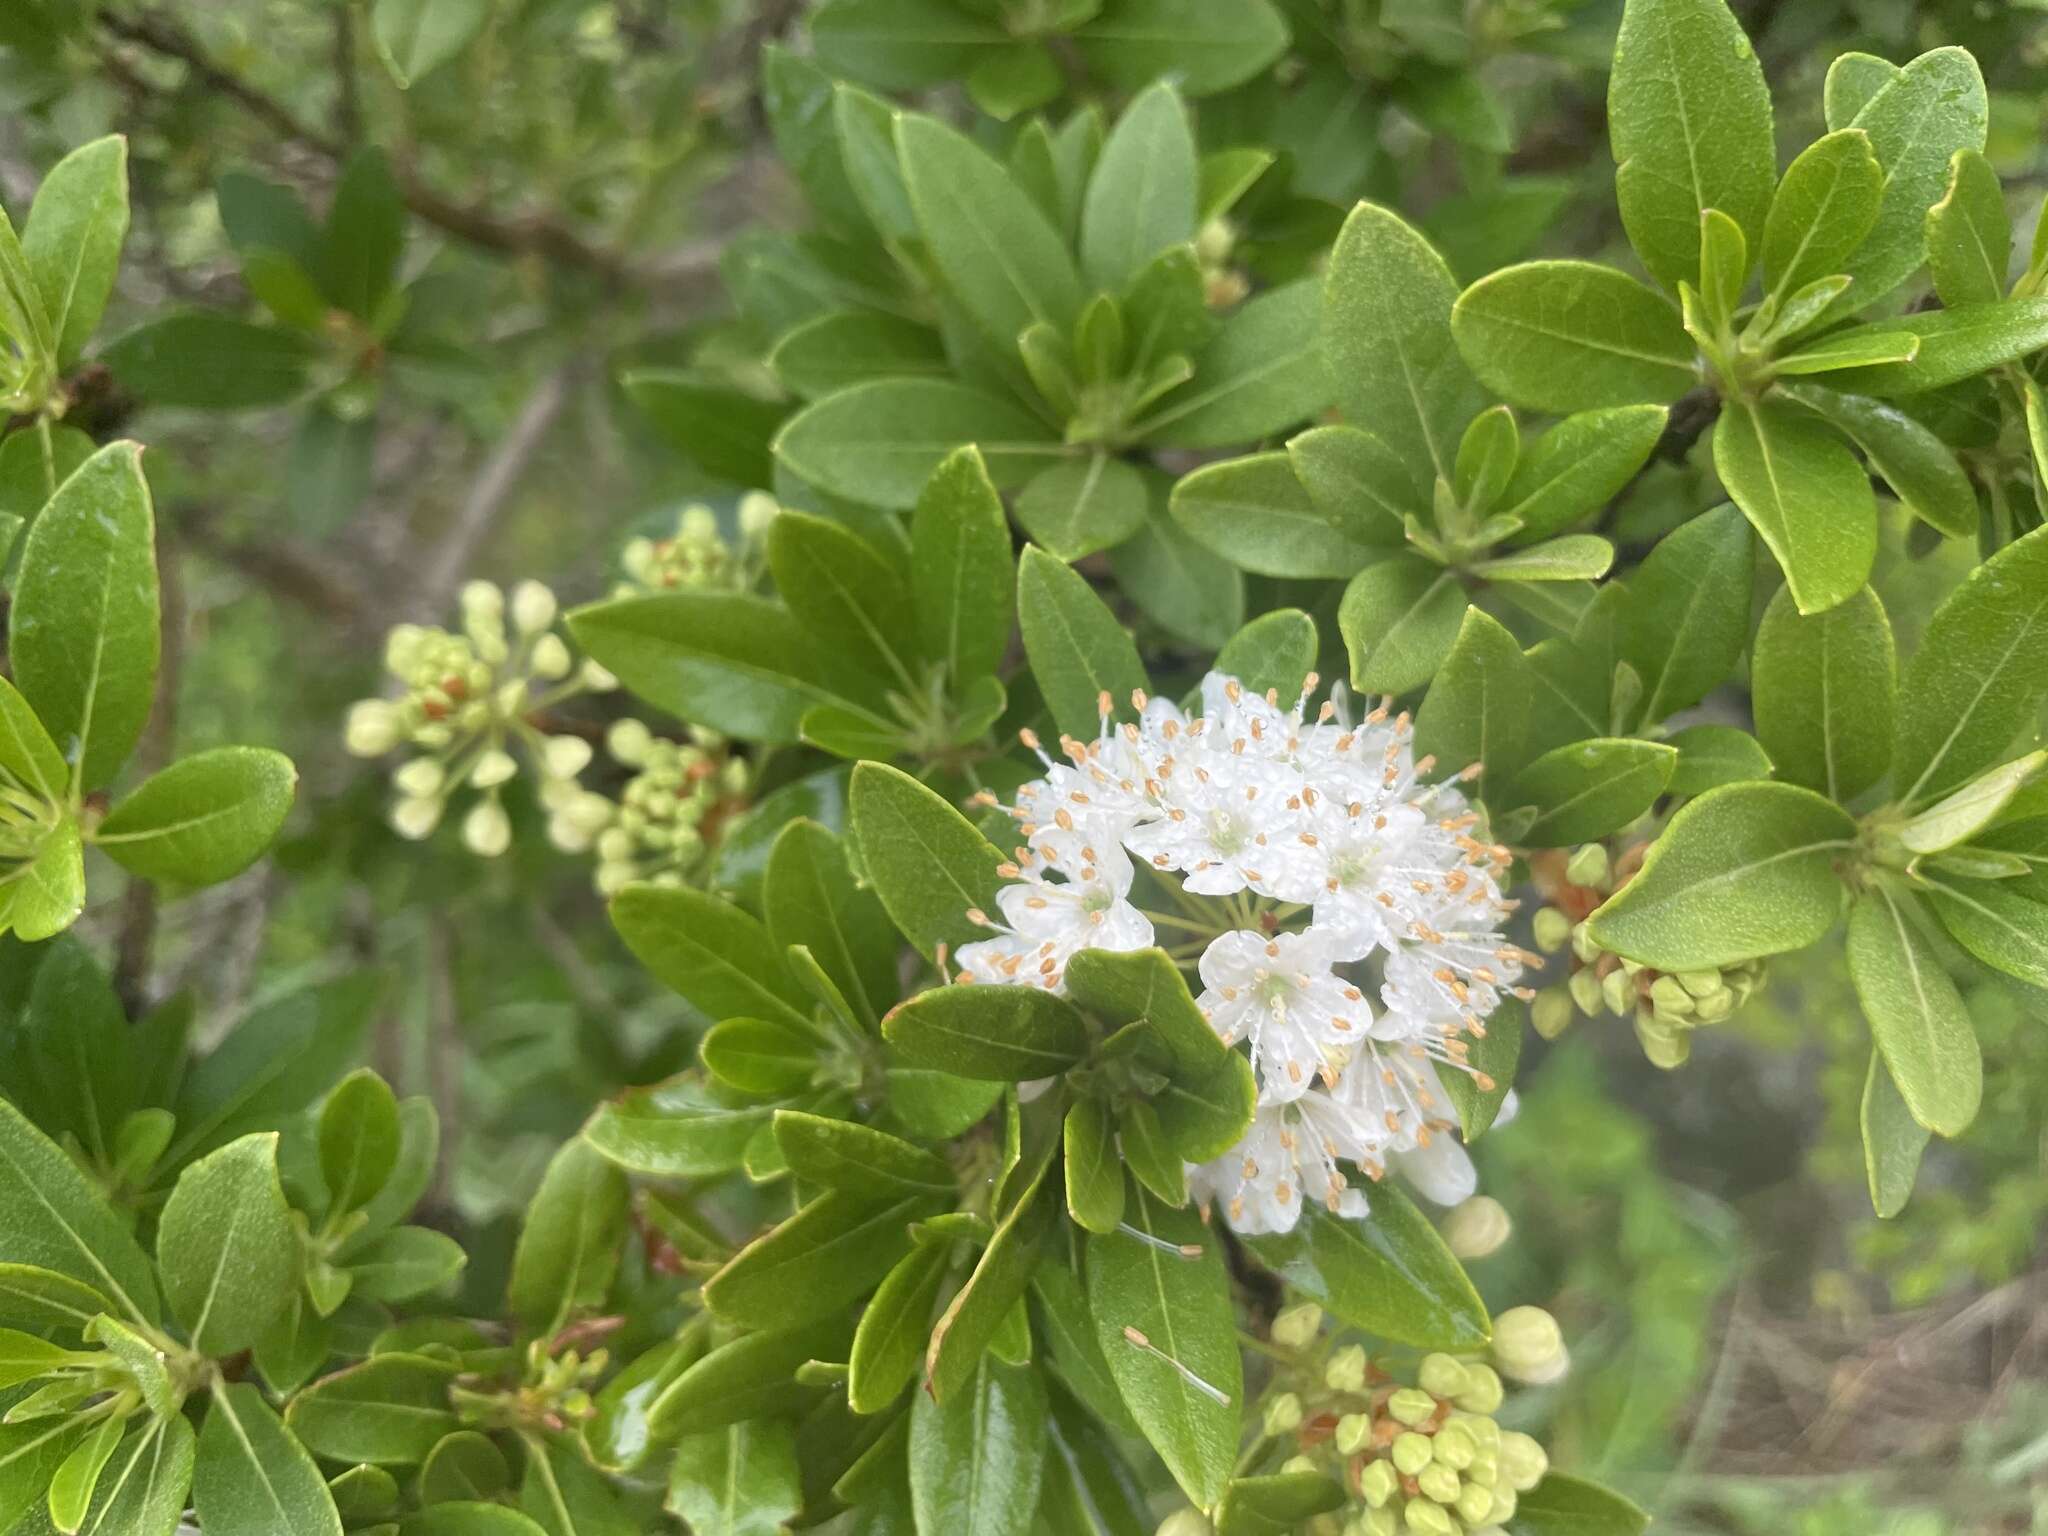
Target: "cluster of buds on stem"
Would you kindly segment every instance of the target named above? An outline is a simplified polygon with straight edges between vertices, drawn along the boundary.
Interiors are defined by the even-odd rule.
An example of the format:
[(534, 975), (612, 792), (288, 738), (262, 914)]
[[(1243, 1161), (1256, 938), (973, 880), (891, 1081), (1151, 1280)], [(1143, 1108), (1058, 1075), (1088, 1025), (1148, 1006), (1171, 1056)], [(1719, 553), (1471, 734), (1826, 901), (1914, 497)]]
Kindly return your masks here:
[(581, 822), (550, 835), (569, 852), (595, 846), (597, 857), (595, 880), (599, 892), (609, 895), (631, 882), (643, 881), (670, 886), (684, 885), (704, 862), (726, 820), (746, 803), (752, 775), (747, 759), (730, 754), (723, 736), (692, 725), (684, 742), (656, 738), (640, 720), (616, 721), (606, 736), (607, 751), (616, 762), (635, 770), (616, 803), (599, 798), (606, 814), (602, 823), (587, 831)]
[(782, 510), (776, 500), (765, 492), (751, 491), (741, 498), (736, 511), (740, 534), (737, 546), (722, 534), (715, 511), (701, 504), (690, 504), (677, 513), (675, 531), (664, 537), (637, 537), (628, 541), (620, 556), (625, 578), (613, 595), (625, 596), (674, 591), (705, 590), (742, 590), (751, 586), (757, 574), (766, 531)]
[(407, 747), (415, 753), (393, 771), (397, 797), (389, 817), (394, 828), (406, 838), (426, 838), (442, 820), (453, 796), (466, 788), (480, 793), (461, 823), (464, 842), (478, 855), (497, 856), (510, 846), (511, 824), (500, 795), (526, 762), (536, 777), (540, 799), (558, 816), (584, 793), (575, 781), (592, 754), (582, 736), (549, 732), (550, 712), (573, 695), (616, 687), (616, 679), (591, 660), (578, 664), (555, 627), (559, 607), (552, 591), (530, 579), (506, 594), (492, 582), (472, 581), (461, 592), (462, 632), (403, 623), (387, 637), (385, 665), (404, 690), (399, 697), (362, 700), (350, 709), (346, 727), (346, 746), (355, 756), (376, 757)]
[(1311, 1302), (1284, 1309), (1272, 1327), (1273, 1354), (1280, 1363), (1262, 1403), (1261, 1434), (1291, 1452), (1280, 1470), (1323, 1473), (1339, 1479), (1350, 1498), (1346, 1509), (1315, 1517), (1306, 1527), (1311, 1536), (1499, 1536), (1515, 1514), (1518, 1496), (1537, 1485), (1548, 1469), (1547, 1454), (1531, 1436), (1501, 1428), (1495, 1416), (1507, 1395), (1502, 1377), (1533, 1383), (1558, 1379), (1569, 1363), (1555, 1319), (1537, 1307), (1514, 1308), (1498, 1317), (1490, 1358), (1431, 1353), (1410, 1369), (1371, 1359), (1362, 1345), (1324, 1336), (1324, 1314)]
[(593, 1391), (608, 1367), (608, 1351), (599, 1347), (586, 1355), (571, 1346), (553, 1354), (550, 1348), (560, 1340), (535, 1339), (528, 1348), (524, 1378), (517, 1386), (507, 1387), (478, 1376), (458, 1376), (449, 1389), (450, 1404), (463, 1424), (485, 1430), (562, 1433), (573, 1431), (596, 1412)]
[(1646, 1057), (1657, 1067), (1674, 1070), (1689, 1058), (1693, 1029), (1726, 1021), (1762, 984), (1765, 969), (1759, 960), (1708, 970), (1665, 973), (1602, 949), (1591, 936), (1586, 918), (1639, 869), (1645, 848), (1639, 845), (1611, 860), (1603, 844), (1585, 844), (1568, 856), (1552, 852), (1532, 858), (1532, 873), (1547, 903), (1533, 918), (1535, 945), (1546, 954), (1568, 954), (1569, 971), (1562, 982), (1539, 993), (1531, 1005), (1531, 1023), (1547, 1039), (1555, 1039), (1580, 1012), (1590, 1017), (1605, 1013), (1631, 1019)]

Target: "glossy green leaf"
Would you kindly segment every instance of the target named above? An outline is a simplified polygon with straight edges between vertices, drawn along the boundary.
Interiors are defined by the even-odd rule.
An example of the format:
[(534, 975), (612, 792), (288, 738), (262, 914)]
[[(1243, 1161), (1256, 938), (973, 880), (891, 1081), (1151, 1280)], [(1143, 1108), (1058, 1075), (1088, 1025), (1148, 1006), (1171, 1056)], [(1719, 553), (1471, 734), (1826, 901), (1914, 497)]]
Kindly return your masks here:
[(1213, 669), (1236, 678), (1248, 689), (1260, 693), (1275, 689), (1284, 701), (1298, 696), (1307, 674), (1314, 669), (1320, 639), (1313, 618), (1298, 608), (1276, 608), (1243, 625), (1217, 652)]
[(1951, 448), (1921, 421), (1885, 401), (1810, 384), (1781, 385), (1778, 392), (1814, 412), (1851, 438), (1895, 494), (1916, 516), (1947, 535), (1968, 536), (1975, 534), (1978, 518), (1977, 493)]
[(917, 1243), (894, 1264), (864, 1308), (854, 1337), (849, 1364), (849, 1403), (857, 1414), (879, 1413), (894, 1403), (916, 1373), (926, 1351), (942, 1282), (953, 1260), (947, 1244)]
[(1766, 292), (1783, 300), (1813, 281), (1842, 271), (1877, 219), (1883, 188), (1883, 172), (1865, 132), (1846, 128), (1818, 139), (1792, 160), (1775, 192), (1765, 224), (1761, 254)]
[(1650, 1516), (1623, 1496), (1586, 1480), (1551, 1472), (1533, 1489), (1519, 1496), (1516, 1515), (1510, 1523), (1517, 1536), (1639, 1536), (1651, 1526)]
[(810, 1184), (850, 1192), (872, 1200), (898, 1199), (913, 1195), (943, 1195), (955, 1191), (958, 1179), (944, 1157), (862, 1124), (791, 1110), (778, 1110), (773, 1118), (774, 1132), (793, 1173)]
[(1132, 428), (1132, 434), (1158, 446), (1193, 449), (1240, 446), (1284, 431), (1322, 412), (1331, 399), (1331, 375), (1324, 358), (1321, 296), (1314, 282), (1303, 279), (1258, 294), (1224, 319), (1194, 361), (1194, 378), (1165, 397)]
[(1126, 108), (1105, 141), (1088, 186), (1082, 214), (1080, 249), (1082, 272), (1096, 289), (1119, 292), (1150, 260), (1167, 248), (1195, 237), (1198, 180), (1194, 139), (1181, 98), (1172, 84), (1162, 81), (1139, 94)]
[(1091, 741), (1099, 730), (1099, 701), (1106, 693), (1112, 710), (1125, 709), (1133, 692), (1148, 687), (1148, 679), (1130, 634), (1081, 575), (1039, 549), (1027, 546), (1018, 566), (1018, 613), (1025, 650), (1034, 675), (1061, 731)]
[(1920, 345), (1910, 360), (1845, 369), (1831, 375), (1828, 382), (1837, 388), (1884, 397), (1901, 397), (1937, 390), (2048, 348), (2048, 298), (2021, 298), (1998, 304), (1916, 312), (1884, 321), (1884, 332), (1916, 337)]
[(409, 1300), (443, 1288), (457, 1276), (468, 1261), (460, 1245), (444, 1234), (424, 1227), (401, 1226), (375, 1236), (347, 1255), (347, 1266), (353, 1282), (350, 1295), (372, 1302), (396, 1302)]
[(1067, 452), (1051, 428), (1011, 401), (948, 379), (899, 378), (866, 382), (831, 394), (806, 407), (785, 424), (774, 441), (776, 458), (819, 490), (867, 504), (899, 509), (913, 508), (932, 473), (961, 445), (976, 444), (995, 485), (1010, 486)]
[(779, 947), (804, 946), (855, 1010), (859, 1019), (872, 1028), (897, 994), (897, 934), (873, 888), (856, 883), (841, 839), (814, 820), (791, 820), (776, 840), (765, 876), (763, 901), (770, 937)]
[(245, 410), (284, 405), (308, 393), (320, 353), (317, 341), (300, 331), (237, 319), (228, 315), (196, 310), (167, 314), (124, 334), (106, 347), (101, 356), (123, 384), (155, 405), (205, 410)]
[(193, 1473), (193, 1500), (199, 1522), (210, 1536), (340, 1536), (342, 1525), (333, 1500), (310, 1454), (279, 1420), (253, 1384), (222, 1384), (210, 1394), (205, 1423), (200, 1433)]
[(1926, 224), (1928, 262), (1937, 293), (1948, 308), (2000, 301), (2006, 293), (2013, 232), (1998, 175), (1984, 155), (1973, 148), (1962, 148), (1952, 157), (1946, 194), (1927, 211)]
[(774, 1536), (801, 1507), (798, 1449), (789, 1426), (769, 1422), (741, 1424), (684, 1439), (671, 1466), (665, 1507), (705, 1536)]
[(1693, 797), (1724, 784), (1772, 778), (1773, 762), (1754, 736), (1736, 727), (1707, 723), (1676, 730), (1669, 738), (1669, 742), (1680, 754), (1667, 789), (1672, 795)]
[(1215, 1512), (1214, 1528), (1218, 1536), (1288, 1536), (1316, 1516), (1342, 1509), (1348, 1500), (1342, 1483), (1318, 1471), (1299, 1471), (1233, 1478)]
[(1678, 312), (1665, 298), (1618, 270), (1581, 261), (1542, 261), (1506, 268), (1476, 282), (1457, 299), (1451, 324), (1460, 353), (1481, 381), (1516, 405), (1559, 413), (1673, 401), (1699, 383), (1694, 344), (1681, 325)]
[(21, 237), (21, 251), (41, 296), (55, 346), (54, 362), (60, 370), (69, 370), (81, 356), (110, 299), (129, 220), (127, 140), (111, 134), (74, 149), (50, 169), (39, 186)]
[(2008, 888), (2005, 882), (1942, 879), (1931, 886), (1930, 899), (1944, 927), (1964, 948), (1987, 965), (2035, 986), (2048, 986), (2048, 905)]
[(1362, 569), (1345, 588), (1337, 619), (1349, 655), (1352, 686), (1368, 693), (1401, 694), (1430, 680), (1456, 641), (1466, 607), (1464, 591), (1453, 574), (1411, 554), (1397, 554)]
[(1551, 537), (1601, 510), (1631, 482), (1647, 461), (1663, 433), (1669, 412), (1659, 405), (1634, 405), (1574, 413), (1545, 432), (1523, 450), (1513, 475), (1500, 499), (1499, 514), (1521, 520), (1521, 528), (1508, 542), (1520, 545)]
[(1415, 749), (1418, 755), (1434, 756), (1441, 770), (1455, 770), (1469, 764), (1485, 765), (1482, 792), (1505, 783), (1520, 766), (1533, 697), (1533, 685), (1521, 647), (1500, 623), (1476, 607), (1467, 608), (1456, 640), (1436, 674), (1416, 720)]
[(1063, 1159), (1066, 1201), (1073, 1220), (1088, 1231), (1099, 1233), (1113, 1231), (1124, 1215), (1125, 1183), (1123, 1164), (1117, 1154), (1112, 1121), (1106, 1105), (1098, 1099), (1081, 1099), (1068, 1111), (1063, 1130)]
[(152, 879), (190, 885), (213, 884), (237, 874), (257, 859), (273, 840), (292, 804), (297, 774), (289, 759), (273, 750), (226, 746), (185, 758), (156, 774), (121, 800), (95, 830), (93, 843), (130, 871)]
[(1148, 497), (1144, 478), (1132, 464), (1098, 450), (1084, 459), (1063, 460), (1040, 471), (1027, 482), (1015, 500), (1016, 521), (1036, 544), (1060, 559), (1071, 562), (1125, 541), (1144, 524)]
[(994, 1081), (1025, 1081), (1057, 1074), (1079, 1061), (1089, 1046), (1085, 1021), (1070, 1003), (1035, 986), (955, 985), (932, 988), (895, 1007), (884, 1021), (884, 1034), (902, 1062), (963, 1077)]
[(639, 884), (627, 887), (611, 900), (611, 920), (630, 951), (656, 976), (709, 1018), (756, 1017), (807, 1026), (809, 1002), (790, 974), (765, 925), (733, 905), (696, 890)]
[(1090, 70), (1113, 88), (1133, 92), (1159, 77), (1177, 78), (1183, 91), (1196, 97), (1226, 90), (1258, 75), (1286, 49), (1288, 29), (1280, 11), (1268, 0), (1252, 0), (1221, 8), (1196, 0), (1108, 0), (1074, 35), (1075, 45)]
[(1172, 517), (1198, 541), (1246, 571), (1264, 575), (1300, 577), (1348, 577), (1381, 552), (1387, 539), (1368, 517), (1329, 512), (1312, 499), (1286, 453), (1268, 452), (1203, 466), (1175, 483), (1170, 502)]
[(838, 647), (859, 665), (906, 691), (915, 685), (912, 662), (917, 648), (908, 586), (899, 569), (843, 525), (787, 509), (770, 524), (766, 551), (777, 592), (793, 615), (823, 644)]
[(1801, 613), (1814, 614), (1833, 607), (1864, 587), (1875, 558), (1877, 540), (1876, 507), (1867, 474), (1841, 439), (1807, 415), (1768, 400), (1725, 407), (1717, 422), (1713, 442), (1715, 468), (1727, 490), (1776, 557)]
[(1596, 738), (1555, 747), (1528, 764), (1503, 793), (1502, 805), (1533, 806), (1538, 814), (1522, 836), (1532, 846), (1563, 846), (1591, 841), (1622, 828), (1649, 809), (1669, 782), (1677, 764), (1678, 751), (1667, 744), (1630, 738)]
[(1873, 1209), (1882, 1219), (1896, 1216), (1908, 1202), (1931, 1133), (1914, 1120), (1879, 1051), (1872, 1052), (1859, 1110), (1867, 1178)]
[(1823, 614), (1800, 615), (1788, 591), (1781, 591), (1768, 607), (1755, 639), (1752, 666), (1752, 697), (1758, 735), (1781, 777), (1845, 804), (1882, 777), (1891, 761), (1896, 703), (1896, 658), (1889, 621), (1876, 594), (1867, 588)]
[(1654, 844), (1639, 873), (1590, 917), (1592, 937), (1603, 947), (1664, 971), (1703, 970), (1802, 948), (1825, 936), (1840, 914), (1844, 894), (1834, 864), (1854, 843), (1858, 827), (1848, 814), (1812, 791), (1790, 784), (1740, 783), (1713, 790), (1681, 808)]
[(796, 1326), (834, 1313), (871, 1289), (910, 1248), (909, 1223), (935, 1210), (935, 1197), (927, 1192), (883, 1198), (832, 1188), (750, 1243), (703, 1286), (704, 1303), (720, 1318), (745, 1328)]
[(35, 1128), (12, 1104), (0, 1098), (0, 1263), (43, 1268), (106, 1295), (134, 1320), (154, 1321), (158, 1299), (150, 1264), (122, 1222), (72, 1160)]
[(579, 1311), (601, 1305), (609, 1289), (626, 1233), (628, 1189), (619, 1167), (591, 1140), (571, 1139), (554, 1155), (528, 1207), (513, 1260), (506, 1298), (512, 1313), (526, 1328), (538, 1333), (553, 1333)]
[(293, 1398), (286, 1412), (285, 1426), (311, 1453), (332, 1461), (390, 1466), (418, 1465), (459, 1423), (448, 1394), (456, 1369), (450, 1362), (411, 1354), (387, 1352), (318, 1380)]
[(1045, 1388), (1034, 1371), (985, 1358), (970, 1382), (943, 1404), (928, 1394), (918, 1393), (912, 1406), (909, 1457), (911, 1495), (918, 1530), (987, 1533), (991, 1536), (1022, 1536), (1033, 1528), (1042, 1480), (1047, 1427)]
[(1013, 559), (1003, 507), (978, 451), (969, 445), (944, 459), (920, 492), (911, 521), (911, 581), (920, 648), (926, 659), (944, 664), (956, 690), (998, 670), (1010, 638), (1014, 601)]
[(1958, 1136), (1975, 1117), (1982, 1095), (1982, 1059), (1975, 1033), (1959, 992), (1940, 964), (1936, 950), (1918, 929), (1906, 896), (1880, 884), (1859, 897), (1849, 919), (1847, 951), (1851, 978), (1874, 1040), (1892, 1080), (1915, 1121), (1942, 1136)]
[(907, 774), (882, 764), (863, 762), (854, 768), (849, 795), (851, 820), (866, 875), (898, 929), (928, 958), (941, 943), (955, 948), (982, 935), (966, 914), (971, 910), (990, 911), (1001, 881), (996, 871), (1004, 858), (956, 809)]
[(929, 329), (892, 316), (866, 311), (841, 311), (823, 314), (796, 327), (778, 340), (768, 360), (778, 379), (792, 392), (806, 399), (820, 399), (839, 390), (876, 378), (943, 377), (948, 370), (939, 338)]
[(792, 1373), (807, 1360), (840, 1358), (850, 1332), (844, 1320), (835, 1318), (805, 1327), (744, 1335), (709, 1351), (670, 1380), (647, 1410), (647, 1433), (657, 1442), (710, 1431), (785, 1412), (806, 1399), (806, 1394), (792, 1384)]
[(302, 1259), (278, 1172), (276, 1133), (245, 1136), (186, 1167), (165, 1206), (157, 1233), (158, 1260), (166, 1297), (199, 1351), (221, 1357), (251, 1346), (283, 1309), (300, 1277)]

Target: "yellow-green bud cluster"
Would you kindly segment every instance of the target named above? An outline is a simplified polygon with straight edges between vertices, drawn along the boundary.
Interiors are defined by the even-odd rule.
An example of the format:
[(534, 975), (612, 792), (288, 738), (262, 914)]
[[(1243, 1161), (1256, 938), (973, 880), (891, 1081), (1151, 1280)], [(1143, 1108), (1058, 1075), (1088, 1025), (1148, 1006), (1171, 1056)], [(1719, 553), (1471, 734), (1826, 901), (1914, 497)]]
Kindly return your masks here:
[(1676, 973), (1660, 972), (1599, 947), (1581, 913), (1590, 912), (1620, 884), (1604, 847), (1592, 843), (1575, 851), (1563, 868), (1563, 889), (1550, 892), (1553, 903), (1539, 910), (1532, 921), (1536, 947), (1548, 954), (1568, 953), (1571, 968), (1566, 981), (1539, 992), (1531, 1006), (1531, 1023), (1544, 1038), (1556, 1039), (1579, 1013), (1595, 1017), (1603, 1013), (1632, 1020), (1646, 1057), (1659, 1068), (1674, 1069), (1688, 1060), (1693, 1029), (1725, 1021), (1763, 984), (1763, 963), (1758, 959), (1731, 966)]
[(751, 777), (746, 759), (730, 755), (722, 737), (694, 726), (684, 742), (656, 738), (639, 720), (618, 721), (607, 735), (607, 749), (616, 761), (637, 771), (624, 788), (607, 821), (594, 837), (598, 860), (595, 883), (607, 895), (631, 882), (648, 881), (662, 885), (682, 885), (708, 851), (718, 826), (746, 794)]
[(536, 775), (543, 801), (557, 815), (579, 792), (575, 779), (591, 757), (590, 745), (578, 736), (547, 733), (537, 721), (545, 710), (579, 692), (616, 687), (616, 680), (592, 661), (578, 665), (555, 626), (559, 608), (553, 593), (540, 582), (523, 581), (508, 595), (494, 583), (475, 581), (461, 591), (462, 632), (409, 624), (398, 625), (387, 638), (384, 664), (402, 690), (398, 697), (361, 700), (348, 713), (345, 742), (352, 754), (372, 758), (408, 747), (416, 752), (392, 772), (397, 795), (390, 822), (404, 836), (423, 839), (441, 822), (453, 794), (466, 787), (483, 795), (463, 816), (463, 841), (480, 856), (501, 855), (511, 843), (511, 824), (500, 798), (502, 787), (519, 774), (523, 757)]
[(483, 1429), (563, 1432), (572, 1430), (595, 1413), (593, 1390), (608, 1369), (608, 1352), (600, 1347), (586, 1355), (573, 1348), (551, 1355), (547, 1338), (535, 1340), (528, 1348), (525, 1377), (516, 1387), (492, 1386), (472, 1377), (458, 1377), (450, 1389), (450, 1402), (461, 1422)]
[(747, 586), (753, 577), (748, 553), (761, 542), (781, 508), (772, 496), (756, 491), (741, 497), (737, 512), (741, 536), (738, 548), (721, 533), (716, 513), (702, 504), (687, 505), (677, 515), (674, 531), (664, 538), (636, 537), (626, 544), (620, 557), (626, 579), (620, 590), (627, 593), (703, 590), (735, 590)]
[(1511, 1308), (1496, 1320), (1493, 1362), (1438, 1352), (1423, 1357), (1409, 1381), (1395, 1380), (1356, 1343), (1317, 1349), (1324, 1316), (1316, 1306), (1304, 1302), (1278, 1314), (1271, 1335), (1283, 1364), (1264, 1402), (1260, 1423), (1266, 1438), (1292, 1442), (1283, 1470), (1299, 1467), (1338, 1476), (1355, 1500), (1349, 1510), (1319, 1517), (1310, 1529), (1322, 1536), (1496, 1536), (1515, 1515), (1518, 1496), (1536, 1485), (1547, 1472), (1547, 1456), (1535, 1439), (1500, 1427), (1495, 1417), (1505, 1397), (1502, 1373), (1522, 1380), (1553, 1379), (1565, 1369), (1565, 1350), (1554, 1320), (1538, 1308)]

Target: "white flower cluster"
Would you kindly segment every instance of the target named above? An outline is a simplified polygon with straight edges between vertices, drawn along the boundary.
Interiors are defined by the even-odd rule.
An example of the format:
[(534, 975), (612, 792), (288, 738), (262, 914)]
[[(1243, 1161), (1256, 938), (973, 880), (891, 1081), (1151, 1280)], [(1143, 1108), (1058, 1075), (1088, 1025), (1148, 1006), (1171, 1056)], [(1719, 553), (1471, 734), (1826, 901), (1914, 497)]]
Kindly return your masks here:
[(1236, 1150), (1191, 1170), (1191, 1187), (1245, 1233), (1289, 1231), (1309, 1198), (1342, 1215), (1364, 1215), (1366, 1199), (1339, 1167), (1350, 1163), (1376, 1179), (1393, 1167), (1436, 1203), (1452, 1205), (1473, 1193), (1474, 1169), (1457, 1139), (1438, 1071), (1463, 1071), (1492, 1086), (1466, 1059), (1492, 1013), (1531, 957), (1498, 931), (1512, 907), (1497, 883), (1510, 854), (1475, 837), (1481, 818), (1453, 784), (1424, 782), (1434, 764), (1414, 759), (1408, 718), (1382, 705), (1355, 726), (1345, 721), (1341, 695), (1305, 718), (1314, 676), (1290, 709), (1215, 672), (1203, 681), (1201, 715), (1191, 718), (1167, 700), (1134, 698), (1138, 722), (1113, 725), (1107, 694), (1097, 741), (1062, 740), (1065, 762), (1040, 752), (1047, 773), (1022, 787), (1012, 808), (1021, 838), (994, 916), (971, 914), (994, 935), (958, 951), (959, 981), (1062, 987), (1065, 963), (1081, 949), (1135, 950), (1154, 943), (1154, 921), (1131, 900), (1140, 861), (1186, 896), (1220, 898), (1253, 924), (1217, 935), (1198, 959), (1202, 1011), (1226, 1041), (1248, 1040), (1260, 1091), (1255, 1121)]

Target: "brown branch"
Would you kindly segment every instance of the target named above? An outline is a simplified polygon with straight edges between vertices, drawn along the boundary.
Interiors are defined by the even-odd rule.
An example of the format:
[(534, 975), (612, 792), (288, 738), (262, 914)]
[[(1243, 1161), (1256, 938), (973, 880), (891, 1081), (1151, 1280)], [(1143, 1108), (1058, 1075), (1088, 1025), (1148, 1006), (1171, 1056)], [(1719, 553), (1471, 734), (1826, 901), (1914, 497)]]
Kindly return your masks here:
[[(620, 253), (592, 245), (565, 223), (544, 214), (507, 216), (481, 206), (460, 204), (427, 185), (410, 163), (394, 160), (393, 171), (405, 203), (416, 215), (473, 245), (511, 255), (533, 255), (590, 272), (613, 286), (642, 286), (651, 276)], [(107, 33), (118, 40), (184, 64), (210, 91), (231, 100), (278, 135), (339, 164), (350, 150), (342, 139), (300, 118), (289, 106), (211, 59), (197, 40), (172, 18), (149, 11), (124, 16), (103, 10), (98, 19)], [(699, 280), (712, 264), (709, 260), (681, 271), (670, 265), (654, 276), (670, 281)], [(123, 71), (123, 78), (135, 84), (133, 72)]]

